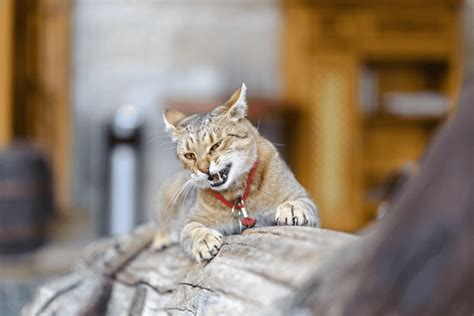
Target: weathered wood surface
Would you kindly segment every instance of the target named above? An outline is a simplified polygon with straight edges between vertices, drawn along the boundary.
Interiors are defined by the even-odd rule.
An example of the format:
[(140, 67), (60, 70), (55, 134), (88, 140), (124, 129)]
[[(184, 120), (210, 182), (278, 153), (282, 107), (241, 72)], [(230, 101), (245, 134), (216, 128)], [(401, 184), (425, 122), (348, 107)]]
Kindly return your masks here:
[(382, 315), (406, 315), (455, 316), (474, 315), (474, 75), (466, 84), (458, 113), (433, 142), (423, 161), (420, 171), (389, 209), (388, 214), (372, 233), (360, 239), (358, 243), (340, 251), (316, 270), (304, 287), (296, 292), (293, 303), (287, 305), (286, 311), (293, 313), (299, 311), (314, 315), (344, 315), (359, 316)]
[(73, 273), (42, 287), (33, 302), (25, 311), (25, 315), (89, 315), (93, 314), (120, 315), (188, 314), (193, 315), (234, 315), (275, 314), (292, 294), (307, 281), (310, 274), (338, 247), (358, 240), (354, 236), (338, 232), (306, 227), (266, 227), (246, 231), (243, 235), (227, 236), (225, 242), (218, 255), (211, 262), (204, 264), (196, 263), (186, 257), (177, 244), (158, 252), (147, 249), (129, 261), (113, 278), (102, 277), (97, 271), (102, 270), (93, 267), (95, 261), (101, 254), (103, 250), (113, 247), (113, 243), (107, 241), (94, 247), (89, 253), (84, 263)]
[(360, 238), (335, 232), (301, 227), (271, 227), (249, 230), (244, 235), (226, 237), (225, 244), (218, 255), (208, 264), (191, 263), (175, 246), (158, 253), (143, 251), (126, 263), (113, 279), (104, 278), (92, 271), (104, 271), (104, 267), (91, 265), (102, 251), (111, 248), (114, 244), (104, 244), (92, 251), (82, 268), (73, 273), (43, 287), (24, 314), (30, 315), (43, 314), (74, 315), (78, 314), (95, 315), (147, 315), (172, 314), (211, 315), (278, 315), (359, 316), (400, 315), (461, 316), (474, 314), (474, 266), (473, 243), (474, 219), (474, 77), (467, 83), (458, 114), (435, 140), (424, 160), (419, 174), (411, 181), (402, 195), (392, 203), (387, 216), (372, 230)]

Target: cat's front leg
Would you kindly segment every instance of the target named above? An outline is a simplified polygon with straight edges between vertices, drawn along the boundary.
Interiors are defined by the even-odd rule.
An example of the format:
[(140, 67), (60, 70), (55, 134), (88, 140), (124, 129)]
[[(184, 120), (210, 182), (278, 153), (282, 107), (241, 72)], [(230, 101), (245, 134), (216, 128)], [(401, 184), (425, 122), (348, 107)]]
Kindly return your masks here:
[(197, 260), (198, 262), (207, 261), (213, 258), (217, 254), (223, 243), (223, 237), (221, 233), (214, 229), (209, 228), (198, 222), (190, 222), (184, 226), (181, 236), (181, 243), (184, 250), (187, 254)]
[(151, 247), (153, 250), (158, 251), (163, 249), (171, 245), (172, 243), (170, 232), (166, 231), (161, 231), (161, 230), (156, 232), (152, 242)]
[(278, 206), (275, 216), (275, 221), (277, 225), (283, 225), (306, 226), (314, 226), (319, 227), (320, 223), (319, 218), (317, 214), (317, 209), (313, 202), (308, 198), (303, 198), (284, 202)]

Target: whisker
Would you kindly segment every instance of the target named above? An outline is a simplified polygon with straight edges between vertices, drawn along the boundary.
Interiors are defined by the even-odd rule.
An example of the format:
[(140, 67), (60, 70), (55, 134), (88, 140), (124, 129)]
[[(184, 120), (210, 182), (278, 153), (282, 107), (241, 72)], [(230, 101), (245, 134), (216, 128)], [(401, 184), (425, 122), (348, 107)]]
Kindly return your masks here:
[[(173, 197), (173, 198), (169, 200), (167, 204), (164, 208), (162, 207), (159, 208), (159, 221), (161, 222), (165, 222), (166, 224), (170, 218), (173, 211), (170, 207), (171, 206), (171, 202), (174, 198), (174, 194)], [(174, 183), (183, 181), (188, 176), (183, 174), (179, 177), (175, 179), (171, 185), (172, 187)], [(178, 190), (175, 194), (180, 190), (178, 188)], [(183, 184), (184, 185), (187, 181)]]
[(194, 182), (196, 181), (191, 181), (184, 193), (182, 195), (181, 200), (184, 201), (185, 201), (189, 193), (194, 187), (196, 183)]
[(257, 142), (257, 144), (262, 145), (269, 145), (271, 144), (275, 146), (287, 146), (284, 144), (278, 143), (270, 141), (269, 140), (270, 144), (269, 144), (262, 142)]
[(276, 143), (267, 144), (265, 143), (257, 143), (259, 144), (254, 144), (240, 148), (238, 149), (243, 149), (256, 148), (260, 146), (261, 147), (270, 147), (274, 146), (276, 147), (285, 146), (287, 145)]
[(221, 152), (224, 154), (226, 154), (241, 150), (254, 149), (260, 147), (269, 147), (271, 148), (273, 146), (286, 146), (282, 144), (275, 144), (277, 145), (264, 143), (259, 143), (257, 144), (253, 144), (246, 146), (238, 148), (231, 149)]
[(169, 144), (175, 144), (175, 142), (173, 141), (166, 141), (168, 142), (164, 142), (160, 144), (159, 143), (159, 147)]
[(162, 152), (167, 152), (171, 150), (172, 149), (176, 149), (177, 147), (176, 146), (172, 146), (172, 147), (167, 148)]
[(182, 195), (181, 201), (185, 201), (189, 193), (193, 188), (195, 184), (193, 181), (187, 188), (183, 194)]
[(281, 146), (286, 147), (287, 145), (286, 144), (276, 143), (272, 142), (273, 145), (276, 146)]
[(163, 138), (169, 138), (169, 135), (154, 135), (156, 136), (152, 136), (147, 142), (147, 144), (152, 142), (158, 139)]
[(179, 197), (189, 185), (194, 185), (194, 180), (191, 178), (190, 178), (183, 184), (180, 187), (176, 192), (172, 200), (170, 201), (166, 207), (165, 211), (167, 216), (166, 215), (166, 220), (169, 220), (170, 215), (173, 213), (173, 209), (175, 205), (176, 202), (178, 201)]

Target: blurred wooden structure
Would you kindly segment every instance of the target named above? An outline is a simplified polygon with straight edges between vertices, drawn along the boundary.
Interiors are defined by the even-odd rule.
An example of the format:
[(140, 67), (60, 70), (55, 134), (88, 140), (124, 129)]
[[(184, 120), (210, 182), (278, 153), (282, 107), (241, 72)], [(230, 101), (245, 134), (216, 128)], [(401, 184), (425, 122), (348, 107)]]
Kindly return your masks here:
[[(324, 227), (352, 231), (361, 227), (373, 218), (377, 204), (369, 199), (368, 192), (377, 185), (395, 168), (407, 160), (416, 161), (423, 152), (433, 132), (446, 117), (399, 117), (385, 113), (381, 110), (384, 96), (391, 92), (407, 93), (429, 91), (449, 96), (453, 102), (456, 97), (460, 79), (459, 40), (459, 11), (462, 1), (452, 0), (334, 0), (294, 1), (284, 1), (285, 25), (285, 63), (287, 100), (299, 107), (303, 117), (298, 127), (297, 148), (292, 158), (295, 162), (297, 176), (313, 195), (319, 204)], [(367, 68), (377, 76), (377, 90), (376, 101), (380, 108), (371, 115), (363, 116), (360, 98), (361, 73)]]
[(11, 138), (22, 139), (33, 141), (50, 156), (53, 164), (55, 191), (59, 208), (64, 211), (69, 202), (70, 122), (69, 88), (70, 34), (70, 9), (71, 4), (69, 0), (21, 0), (14, 2), (13, 19), (13, 24), (15, 35), (11, 42), (14, 53), (14, 57), (9, 78), (12, 82), (13, 100), (12, 98), (13, 109), (8, 121), (12, 122), (10, 130)]
[(0, 148), (6, 146), (10, 140), (12, 131), (11, 129), (12, 95), (11, 89), (12, 85), (12, 68), (11, 70), (13, 47), (13, 0), (0, 1), (0, 81)]

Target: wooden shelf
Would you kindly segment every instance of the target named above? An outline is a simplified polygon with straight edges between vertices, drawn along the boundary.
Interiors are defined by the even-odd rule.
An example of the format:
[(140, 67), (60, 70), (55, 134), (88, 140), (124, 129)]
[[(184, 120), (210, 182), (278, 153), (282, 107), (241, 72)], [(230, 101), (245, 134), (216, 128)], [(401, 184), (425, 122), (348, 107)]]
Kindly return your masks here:
[[(329, 229), (355, 230), (364, 226), (374, 213), (374, 203), (365, 198), (370, 187), (377, 186), (395, 169), (407, 161), (419, 161), (436, 128), (446, 120), (448, 114), (439, 116), (409, 116), (388, 114), (383, 106), (361, 106), (360, 102), (365, 102), (369, 105), (385, 105), (384, 97), (392, 93), (408, 94), (431, 93), (447, 96), (450, 105), (456, 103), (460, 84), (461, 70), (459, 32), (461, 2), (446, 0), (320, 0), (316, 1), (285, 1), (285, 45), (286, 99), (297, 105), (304, 118), (298, 128), (298, 137), (293, 140), (297, 147), (294, 152), (297, 162), (295, 170), (298, 178), (320, 205), (322, 224)], [(377, 113), (365, 118), (362, 111)]]
[(447, 115), (437, 116), (406, 116), (390, 114), (378, 114), (362, 118), (364, 123), (368, 127), (374, 127), (382, 125), (384, 126), (391, 125), (411, 124), (412, 125), (436, 126), (441, 123), (447, 119)]

